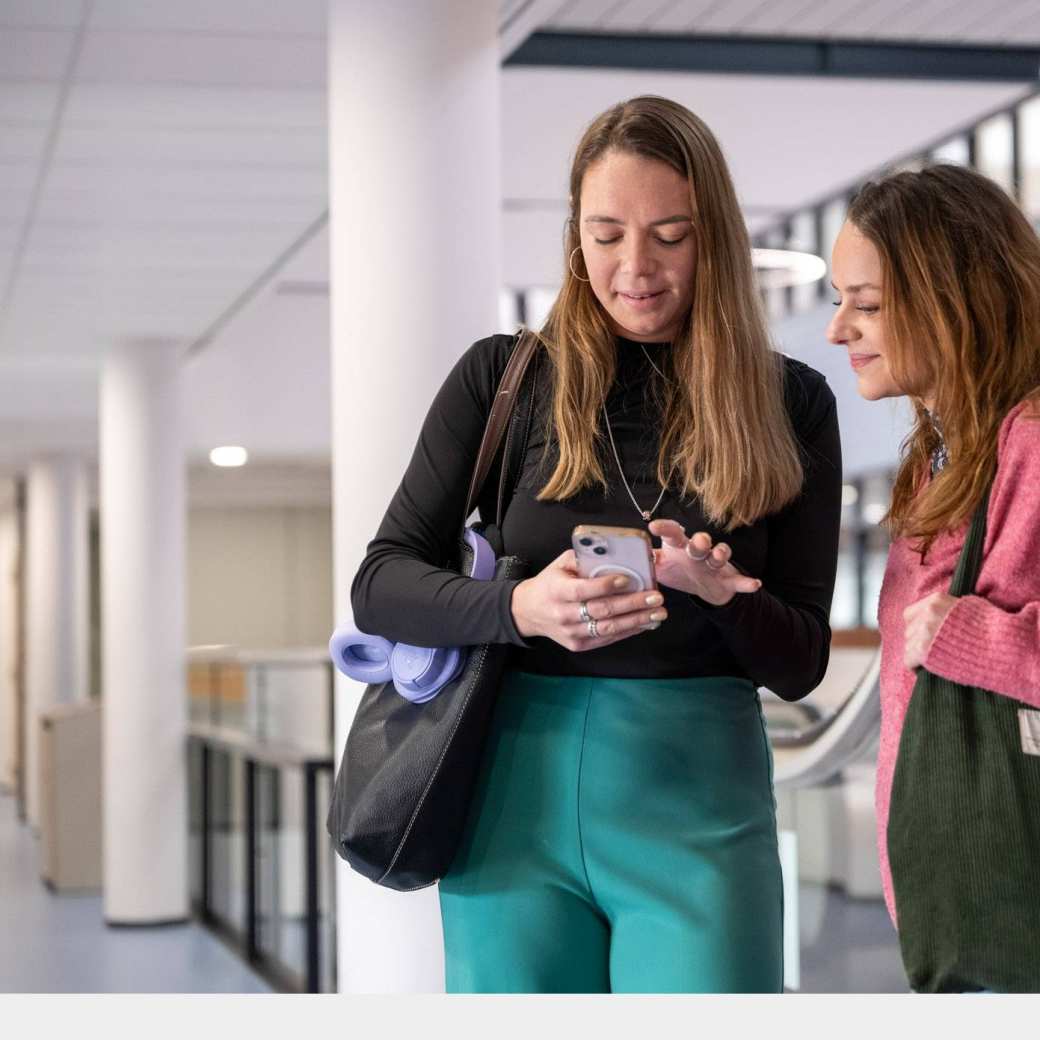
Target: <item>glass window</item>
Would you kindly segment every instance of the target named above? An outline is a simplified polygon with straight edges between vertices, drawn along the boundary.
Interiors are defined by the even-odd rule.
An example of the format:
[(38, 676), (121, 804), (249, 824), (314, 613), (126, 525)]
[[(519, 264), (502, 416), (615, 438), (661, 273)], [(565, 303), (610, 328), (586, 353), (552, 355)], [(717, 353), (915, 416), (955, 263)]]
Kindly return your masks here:
[(828, 277), (830, 277), (831, 255), (835, 241), (844, 222), (847, 209), (847, 202), (845, 198), (841, 197), (825, 205), (822, 214), (822, 240), (820, 244), (821, 253), (828, 267)]
[(1022, 208), (1035, 227), (1040, 228), (1040, 95), (1023, 103), (1019, 110), (1019, 141), (1022, 170), (1021, 174), (1020, 197)]
[(499, 293), (498, 324), (499, 331), (514, 331), (519, 322), (516, 291), (510, 288), (502, 288)]
[[(786, 290), (781, 287), (774, 287), (768, 284), (768, 279), (762, 276), (761, 283), (766, 286), (763, 291), (767, 318), (771, 321), (777, 321), (783, 319), (788, 313)], [(762, 248), (773, 249), (786, 248), (787, 236), (781, 225), (772, 228), (758, 236)]]
[(1009, 193), (1014, 192), (1013, 165), (1013, 136), (1011, 116), (1007, 113), (1002, 113), (981, 123), (976, 131), (976, 165), (978, 170), (986, 176), (991, 178)]
[(926, 160), (926, 156), (916, 156), (909, 159), (894, 164), (887, 169), (887, 172), (892, 174), (904, 172), (919, 172), (924, 167)]
[(935, 148), (929, 155), (930, 160), (935, 163), (948, 163), (960, 165), (968, 165), (970, 156), (968, 139), (966, 135), (959, 135), (944, 142)]
[(528, 290), (526, 297), (526, 327), (537, 330), (543, 326), (555, 301), (559, 291), (559, 287), (539, 287)]
[[(791, 234), (786, 248), (808, 253), (817, 254), (819, 246), (816, 239), (816, 222), (814, 210), (804, 210), (793, 217), (791, 221)], [(816, 282), (793, 286), (792, 297), (792, 305), (795, 313), (806, 310), (814, 306), (818, 299), (818, 290)]]

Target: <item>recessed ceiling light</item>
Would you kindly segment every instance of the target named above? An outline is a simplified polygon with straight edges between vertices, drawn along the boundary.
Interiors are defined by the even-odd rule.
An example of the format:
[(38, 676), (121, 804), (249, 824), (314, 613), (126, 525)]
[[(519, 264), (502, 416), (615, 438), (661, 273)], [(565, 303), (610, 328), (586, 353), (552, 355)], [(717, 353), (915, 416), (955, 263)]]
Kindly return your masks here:
[(753, 265), (758, 275), (759, 284), (764, 288), (780, 288), (799, 285), (810, 284), (819, 280), (826, 274), (827, 267), (825, 261), (815, 254), (793, 250), (756, 248), (752, 250)]
[(242, 446), (221, 446), (211, 450), (209, 457), (212, 464), (221, 467), (238, 467), (244, 465), (248, 459), (248, 451)]

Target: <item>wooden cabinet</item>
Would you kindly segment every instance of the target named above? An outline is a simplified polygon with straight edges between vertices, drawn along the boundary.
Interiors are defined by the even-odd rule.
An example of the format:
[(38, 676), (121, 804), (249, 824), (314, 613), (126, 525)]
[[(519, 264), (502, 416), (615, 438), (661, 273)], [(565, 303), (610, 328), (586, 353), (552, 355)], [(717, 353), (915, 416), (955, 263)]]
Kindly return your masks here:
[(62, 705), (41, 714), (39, 749), (41, 876), (55, 890), (100, 889), (102, 881), (101, 741), (101, 703), (94, 701)]

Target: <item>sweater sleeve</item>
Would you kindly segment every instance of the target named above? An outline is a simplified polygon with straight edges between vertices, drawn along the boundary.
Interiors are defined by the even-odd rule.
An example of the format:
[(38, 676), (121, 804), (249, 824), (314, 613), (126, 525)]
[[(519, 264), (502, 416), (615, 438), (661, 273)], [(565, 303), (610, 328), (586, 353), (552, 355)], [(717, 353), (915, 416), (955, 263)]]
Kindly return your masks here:
[(1040, 480), (1040, 421), (1021, 408), (1006, 424), (999, 447), (998, 467), (988, 511), (985, 553), (974, 595), (961, 597), (943, 620), (924, 662), (925, 669), (954, 682), (990, 690), (1040, 708), (1040, 561), (1036, 550), (1040, 542), (1040, 512), (1037, 508), (1035, 488)]
[(735, 595), (725, 606), (705, 609), (735, 657), (755, 681), (789, 702), (803, 698), (822, 681), (829, 661), (830, 637), (829, 614), (835, 579), (840, 526), (842, 470), (839, 429), (834, 395), (821, 375), (801, 365), (793, 392), (802, 396), (791, 410), (793, 426), (804, 451), (805, 482), (799, 498), (769, 520), (768, 559), (761, 588), (757, 593)]
[(1040, 708), (1040, 601), (1033, 601), (1016, 611), (1004, 610), (981, 596), (967, 596), (959, 599), (943, 621), (924, 662), (924, 667), (935, 674), (961, 684), (990, 690)]
[(411, 461), (353, 581), (351, 599), (355, 622), (362, 631), (415, 646), (464, 646), (490, 642), (524, 644), (511, 615), (511, 596), (517, 581), (489, 582), (463, 577), (449, 566), (456, 555), (467, 491), (498, 382), (507, 364), (512, 337), (498, 336), (474, 344), (457, 363), (436, 396), (424, 422)]

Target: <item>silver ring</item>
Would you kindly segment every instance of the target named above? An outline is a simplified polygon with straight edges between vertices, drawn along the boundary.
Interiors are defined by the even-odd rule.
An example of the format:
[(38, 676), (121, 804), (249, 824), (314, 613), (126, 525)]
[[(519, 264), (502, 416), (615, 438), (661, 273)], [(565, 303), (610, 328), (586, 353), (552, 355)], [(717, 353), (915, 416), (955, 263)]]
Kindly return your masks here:
[(580, 601), (580, 618), (583, 622), (587, 623), (592, 620), (591, 615), (589, 614), (587, 601)]
[(587, 626), (590, 638), (598, 638), (597, 623), (595, 618), (590, 618), (587, 622)]
[(722, 563), (717, 565), (713, 563), (711, 558), (706, 558), (704, 562), (706, 566), (713, 570), (718, 571), (725, 568), (727, 561), (723, 561)]

